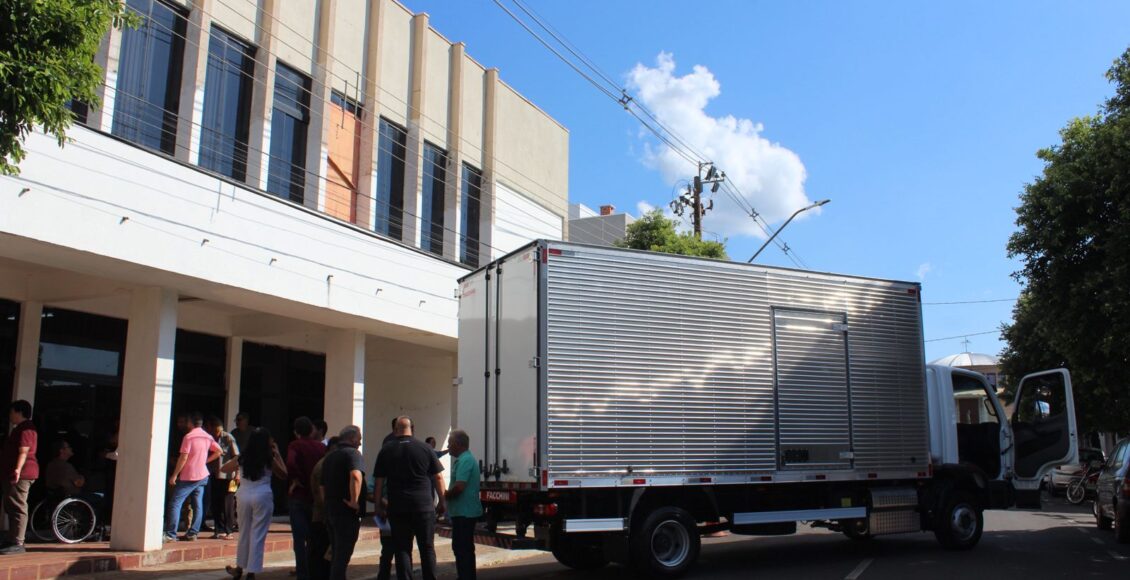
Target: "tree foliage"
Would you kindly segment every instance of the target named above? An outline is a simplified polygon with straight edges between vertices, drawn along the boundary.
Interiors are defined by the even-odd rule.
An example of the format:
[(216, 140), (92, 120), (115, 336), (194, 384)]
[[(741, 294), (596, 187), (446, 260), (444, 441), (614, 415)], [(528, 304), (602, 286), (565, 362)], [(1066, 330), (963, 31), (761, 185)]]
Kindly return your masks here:
[(19, 162), (26, 156), (23, 144), (26, 135), (39, 125), (63, 146), (73, 116), (68, 106), (72, 99), (96, 105), (97, 91), (103, 80), (102, 70), (94, 61), (102, 38), (111, 25), (120, 26), (136, 22), (121, 0), (2, 0), (0, 4), (0, 174), (17, 174)]
[(674, 221), (664, 216), (661, 210), (656, 209), (649, 212), (628, 226), (625, 238), (615, 244), (620, 247), (676, 254), (696, 256), (718, 259), (728, 259), (723, 242), (702, 240), (687, 232), (677, 232)]
[(1072, 120), (1060, 131), (1061, 143), (1037, 152), (1044, 165), (1042, 174), (1025, 187), (1017, 213), (1017, 229), (1008, 242), (1009, 256), (1021, 259), (1023, 268), (1014, 275), (1025, 287), (1014, 311), (1014, 322), (1002, 329), (1008, 344), (1002, 358), (1003, 371), (1015, 379), (1028, 370), (1065, 365), (1072, 373), (1078, 412), (1084, 431), (1105, 430), (1125, 432), (1130, 424), (1130, 49), (1126, 51), (1106, 74), (1116, 90), (1095, 115)]

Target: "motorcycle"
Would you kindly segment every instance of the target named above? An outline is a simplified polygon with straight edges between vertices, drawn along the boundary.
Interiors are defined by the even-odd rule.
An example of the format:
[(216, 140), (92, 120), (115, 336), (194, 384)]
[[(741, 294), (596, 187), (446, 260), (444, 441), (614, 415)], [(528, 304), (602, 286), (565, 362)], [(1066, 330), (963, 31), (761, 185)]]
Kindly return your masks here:
[(1071, 479), (1066, 488), (1066, 497), (1069, 502), (1076, 505), (1080, 504), (1086, 499), (1088, 492), (1095, 489), (1100, 471), (1098, 467), (1092, 463), (1087, 465), (1081, 475)]

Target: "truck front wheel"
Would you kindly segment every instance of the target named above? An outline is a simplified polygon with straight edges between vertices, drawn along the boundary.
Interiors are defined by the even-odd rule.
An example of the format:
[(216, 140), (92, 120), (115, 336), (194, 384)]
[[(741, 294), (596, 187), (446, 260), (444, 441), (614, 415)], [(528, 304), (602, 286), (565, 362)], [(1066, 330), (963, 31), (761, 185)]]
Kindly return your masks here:
[(604, 554), (603, 547), (600, 537), (589, 534), (573, 534), (569, 535), (559, 532), (554, 537), (551, 549), (552, 554), (559, 563), (574, 570), (595, 570), (608, 564), (608, 560)]
[(935, 535), (938, 541), (947, 549), (964, 550), (974, 547), (979, 541), (982, 535), (984, 522), (982, 511), (971, 495), (960, 492), (951, 492), (945, 500), (943, 508), (939, 513), (935, 528)]
[(634, 569), (643, 577), (649, 578), (662, 577), (673, 577), (683, 574), (696, 560), (702, 545), (696, 522), (688, 511), (675, 507), (661, 507), (647, 515), (639, 527), (634, 526), (630, 539), (631, 562)]

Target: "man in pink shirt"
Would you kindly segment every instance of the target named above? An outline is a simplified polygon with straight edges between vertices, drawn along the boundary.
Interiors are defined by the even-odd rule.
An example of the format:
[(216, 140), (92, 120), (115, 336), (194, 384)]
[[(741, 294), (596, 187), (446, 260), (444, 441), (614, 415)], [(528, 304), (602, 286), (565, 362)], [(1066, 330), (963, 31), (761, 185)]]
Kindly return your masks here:
[(185, 500), (191, 496), (193, 501), (193, 520), (184, 538), (187, 542), (196, 540), (203, 522), (203, 494), (208, 482), (209, 472), (206, 465), (217, 459), (221, 453), (221, 449), (212, 436), (202, 429), (203, 419), (201, 413), (193, 413), (190, 420), (193, 428), (182, 438), (179, 455), (169, 481), (173, 491), (166, 515), (165, 541), (177, 541), (176, 535), (179, 525), (180, 514)]

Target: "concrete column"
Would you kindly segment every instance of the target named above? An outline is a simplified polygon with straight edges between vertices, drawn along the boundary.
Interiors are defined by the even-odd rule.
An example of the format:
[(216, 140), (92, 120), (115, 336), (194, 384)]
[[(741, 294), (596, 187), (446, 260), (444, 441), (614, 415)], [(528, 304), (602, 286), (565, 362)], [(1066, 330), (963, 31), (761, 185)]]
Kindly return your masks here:
[(372, 229), (376, 214), (376, 193), (377, 145), (381, 111), (380, 102), (380, 89), (382, 42), (380, 27), (383, 20), (386, 2), (382, 1), (368, 3), (368, 14), (364, 68), (363, 107), (363, 121), (361, 129), (359, 169), (360, 173), (358, 181), (360, 193), (357, 203), (357, 225), (366, 229)]
[(43, 303), (29, 301), (21, 304), (18, 326), (17, 347), (15, 366), (15, 383), (13, 391), (13, 400), (26, 400), (34, 405), (39, 358)]
[(203, 117), (204, 97), (213, 6), (213, 0), (192, 0), (187, 24), (179, 103), (175, 156), (179, 160), (194, 164), (199, 163), (199, 155)]
[(365, 333), (355, 330), (343, 329), (329, 332), (326, 356), (324, 418), (328, 425), (331, 433), (335, 434), (348, 425), (364, 426), (365, 370)]
[(329, 107), (332, 90), (333, 61), (330, 57), (334, 49), (336, 0), (321, 0), (318, 4), (318, 22), (317, 35), (314, 41), (314, 63), (311, 87), (310, 118), (308, 126), (306, 166), (308, 170), (306, 174), (304, 205), (325, 213), (325, 200), (328, 171), (328, 150), (332, 119), (326, 112)]
[(111, 547), (120, 550), (149, 551), (161, 548), (167, 478), (167, 449), (171, 407), (178, 300), (176, 292), (168, 289), (148, 287), (135, 290), (131, 299), (122, 390), (119, 460), (117, 468)]
[(257, 48), (252, 99), (248, 150), (247, 184), (262, 190), (266, 189), (268, 176), (271, 120), (273, 109), (273, 96), (277, 58), (276, 35), (278, 27), (278, 12), (279, 0), (260, 0), (261, 17), (256, 40)]
[(95, 90), (100, 104), (90, 104), (88, 112), (88, 124), (91, 128), (107, 132), (111, 131), (120, 58), (122, 35), (122, 30), (111, 27), (108, 33), (103, 39), (96, 57), (96, 61), (102, 68), (104, 72), (104, 83)]
[(425, 65), (429, 16), (425, 13), (413, 15), (410, 66), (411, 91), (408, 116), (404, 195), (404, 223), (402, 240), (417, 247), (421, 247), (421, 232), (425, 226), (421, 222), (421, 211), (423, 134), (421, 125), (426, 85)]
[(235, 418), (240, 409), (241, 378), (242, 370), (243, 338), (237, 337), (231, 337), (227, 339), (225, 380), (226, 384), (225, 397), (225, 412), (224, 416), (225, 424), (229, 429), (234, 424)]
[(449, 95), (448, 104), (446, 146), (448, 152), (447, 177), (445, 184), (445, 193), (444, 222), (446, 226), (443, 235), (443, 255), (450, 260), (458, 261), (460, 253), (460, 198), (462, 171), (462, 135), (463, 67), (465, 55), (465, 44), (461, 42), (451, 45), (449, 73)]
[(497, 93), (499, 82), (498, 68), (489, 68), (485, 74), (485, 91), (483, 141), (483, 155), (482, 182), (480, 196), (480, 264), (487, 264), (496, 257), (492, 251), (497, 188), (496, 187), (495, 151), (497, 104)]

